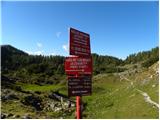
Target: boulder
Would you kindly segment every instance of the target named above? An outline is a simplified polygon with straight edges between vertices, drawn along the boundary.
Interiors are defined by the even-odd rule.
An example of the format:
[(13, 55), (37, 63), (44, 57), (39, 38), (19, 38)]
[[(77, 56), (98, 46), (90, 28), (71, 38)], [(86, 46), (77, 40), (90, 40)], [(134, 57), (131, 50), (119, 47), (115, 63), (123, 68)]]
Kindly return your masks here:
[(57, 112), (57, 111), (61, 111), (62, 109), (62, 107), (55, 107), (54, 111)]
[(20, 118), (20, 115), (13, 115), (12, 119), (13, 117), (13, 119)]
[(39, 96), (31, 95), (29, 96), (23, 97), (25, 98), (21, 101), (23, 104), (33, 106), (36, 110), (40, 111), (43, 110), (42, 100)]
[(17, 95), (13, 93), (8, 93), (10, 94), (2, 94), (2, 97), (1, 97), (3, 101), (8, 100), (13, 100), (14, 99), (18, 100), (19, 99)]
[(1, 113), (1, 119), (5, 119), (7, 116), (7, 114), (3, 113)]
[(22, 119), (32, 119), (30, 115), (28, 114), (24, 114), (26, 115), (22, 116)]
[(11, 114), (10, 112), (7, 117), (8, 118), (13, 116), (12, 112)]

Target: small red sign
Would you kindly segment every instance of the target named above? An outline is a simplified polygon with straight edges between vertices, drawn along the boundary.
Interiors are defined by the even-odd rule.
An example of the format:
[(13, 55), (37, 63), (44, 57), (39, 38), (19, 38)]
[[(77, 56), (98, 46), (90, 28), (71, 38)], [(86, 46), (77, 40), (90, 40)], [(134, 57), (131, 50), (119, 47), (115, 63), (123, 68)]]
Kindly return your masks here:
[(83, 96), (87, 95), (91, 95), (92, 89), (92, 83), (91, 76), (83, 76), (79, 77), (81, 76), (77, 77), (69, 76), (68, 79), (68, 96), (80, 96), (84, 95)]
[(82, 32), (79, 31), (75, 29), (71, 28), (70, 29), (70, 55), (85, 56), (89, 56), (91, 55), (90, 42), (90, 38), (89, 34)]
[(65, 60), (65, 70), (66, 74), (71, 75), (87, 74), (92, 74), (92, 57), (80, 57), (76, 56), (78, 57), (67, 57)]

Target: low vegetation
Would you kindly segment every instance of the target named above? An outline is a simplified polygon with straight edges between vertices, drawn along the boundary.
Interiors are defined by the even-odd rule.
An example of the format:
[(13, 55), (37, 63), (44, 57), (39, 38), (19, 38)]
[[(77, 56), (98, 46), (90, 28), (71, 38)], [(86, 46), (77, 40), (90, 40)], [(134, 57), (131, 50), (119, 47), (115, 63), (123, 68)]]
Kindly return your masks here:
[[(1, 113), (2, 111), (1, 118), (23, 118), (27, 119), (32, 118), (50, 119), (57, 118), (68, 118), (72, 119), (75, 118), (75, 97), (68, 98), (67, 91), (67, 81), (66, 76), (64, 70), (64, 63), (65, 57), (61, 56), (38, 56), (30, 55), (9, 45), (1, 45), (2, 59), (2, 75), (1, 79), (2, 87), (1, 96), (2, 100)], [(148, 51), (140, 52), (136, 54), (129, 55), (126, 60), (122, 60), (115, 57), (109, 56), (105, 56), (96, 54), (92, 54), (94, 71), (93, 74), (93, 87), (91, 96), (82, 96), (84, 109), (83, 112), (83, 118), (98, 118), (102, 119), (107, 118), (114, 119), (118, 118), (122, 119), (129, 118), (127, 119), (138, 118), (147, 118), (154, 119), (159, 117), (158, 108), (154, 105), (146, 101), (147, 96), (146, 98), (138, 91), (142, 91), (148, 95), (152, 101), (158, 104), (159, 100), (159, 90), (158, 92), (159, 85), (158, 81), (159, 81), (158, 63), (159, 59), (159, 48), (157, 47)]]

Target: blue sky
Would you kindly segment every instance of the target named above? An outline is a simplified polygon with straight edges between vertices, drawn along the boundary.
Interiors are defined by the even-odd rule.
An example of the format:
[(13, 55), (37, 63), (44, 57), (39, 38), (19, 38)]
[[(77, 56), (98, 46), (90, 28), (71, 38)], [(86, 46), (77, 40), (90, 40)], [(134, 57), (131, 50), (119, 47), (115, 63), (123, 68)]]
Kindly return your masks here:
[(20, 49), (32, 54), (57, 55), (69, 56), (68, 48), (69, 34), (68, 28), (72, 27), (82, 31), (90, 34), (91, 45), (91, 49), (92, 53), (97, 53), (103, 55), (110, 55), (115, 56), (121, 58), (126, 58), (127, 55), (141, 51), (145, 50), (149, 50), (154, 47), (158, 46), (159, 39), (158, 26), (158, 2), (105, 2), (5, 2), (3, 1), (1, 5), (2, 7), (2, 33), (1, 44), (10, 44)]

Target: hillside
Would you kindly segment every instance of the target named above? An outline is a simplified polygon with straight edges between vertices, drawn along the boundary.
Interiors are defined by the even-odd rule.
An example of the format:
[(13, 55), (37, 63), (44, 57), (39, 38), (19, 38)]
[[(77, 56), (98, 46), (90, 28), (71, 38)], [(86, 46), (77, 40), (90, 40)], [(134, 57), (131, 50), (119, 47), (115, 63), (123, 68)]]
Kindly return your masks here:
[[(83, 97), (83, 103), (84, 109), (83, 114), (83, 118), (98, 118), (102, 119), (106, 118), (144, 118), (157, 118), (158, 120), (159, 114), (158, 112), (159, 108), (158, 104), (159, 92), (158, 90), (159, 86), (159, 72), (158, 68), (159, 64), (158, 59), (159, 61), (159, 48), (157, 47), (148, 51), (140, 52), (136, 54), (129, 55), (126, 60), (122, 60), (115, 57), (109, 56), (104, 56), (96, 54), (92, 54), (93, 60), (94, 73), (93, 78), (93, 93), (91, 96), (87, 96)], [(30, 55), (9, 45), (1, 45), (2, 57), (2, 75), (1, 80), (2, 88), (1, 95), (2, 101), (1, 112), (2, 110), (1, 118), (46, 118), (50, 119), (57, 118), (74, 118), (75, 113), (75, 97), (69, 98), (67, 96), (67, 83), (66, 76), (64, 72), (64, 61), (65, 57), (61, 56), (38, 56)]]
[(147, 69), (130, 69), (126, 71), (121, 73), (109, 74), (101, 74), (93, 77), (94, 84), (93, 85), (93, 90), (95, 90), (92, 96), (85, 97), (83, 101), (87, 101), (88, 105), (85, 112), (86, 116), (86, 118), (108, 118), (112, 119), (113, 118), (126, 119), (126, 118), (130, 119), (134, 118), (135, 119), (144, 119), (148, 118), (152, 119), (159, 118), (159, 112), (158, 114), (159, 108), (158, 104), (159, 100), (159, 93), (158, 89), (159, 87), (159, 83), (158, 62)]
[[(65, 57), (61, 56), (51, 56), (33, 55), (29, 55), (26, 53), (22, 51), (17, 49), (10, 45), (2, 45), (1, 47), (2, 55), (1, 53), (2, 63), (2, 72), (5, 74), (12, 72), (16, 72), (14, 77), (20, 77), (24, 76), (25, 79), (29, 74), (29, 77), (33, 75), (34, 74), (39, 75), (42, 73), (44, 73), (45, 78), (47, 74), (49, 77), (56, 74), (64, 75), (64, 61)], [(129, 64), (143, 63), (142, 64), (143, 67), (148, 67), (155, 63), (155, 62), (159, 60), (159, 47), (155, 47), (157, 48), (154, 48), (149, 51), (145, 51), (134, 54), (129, 55), (125, 60), (122, 60), (118, 58), (111, 56), (104, 55), (92, 54), (93, 62), (93, 66), (94, 72), (93, 70), (94, 75), (96, 75), (102, 73), (107, 73), (122, 72), (126, 70), (126, 68), (122, 66)]]

